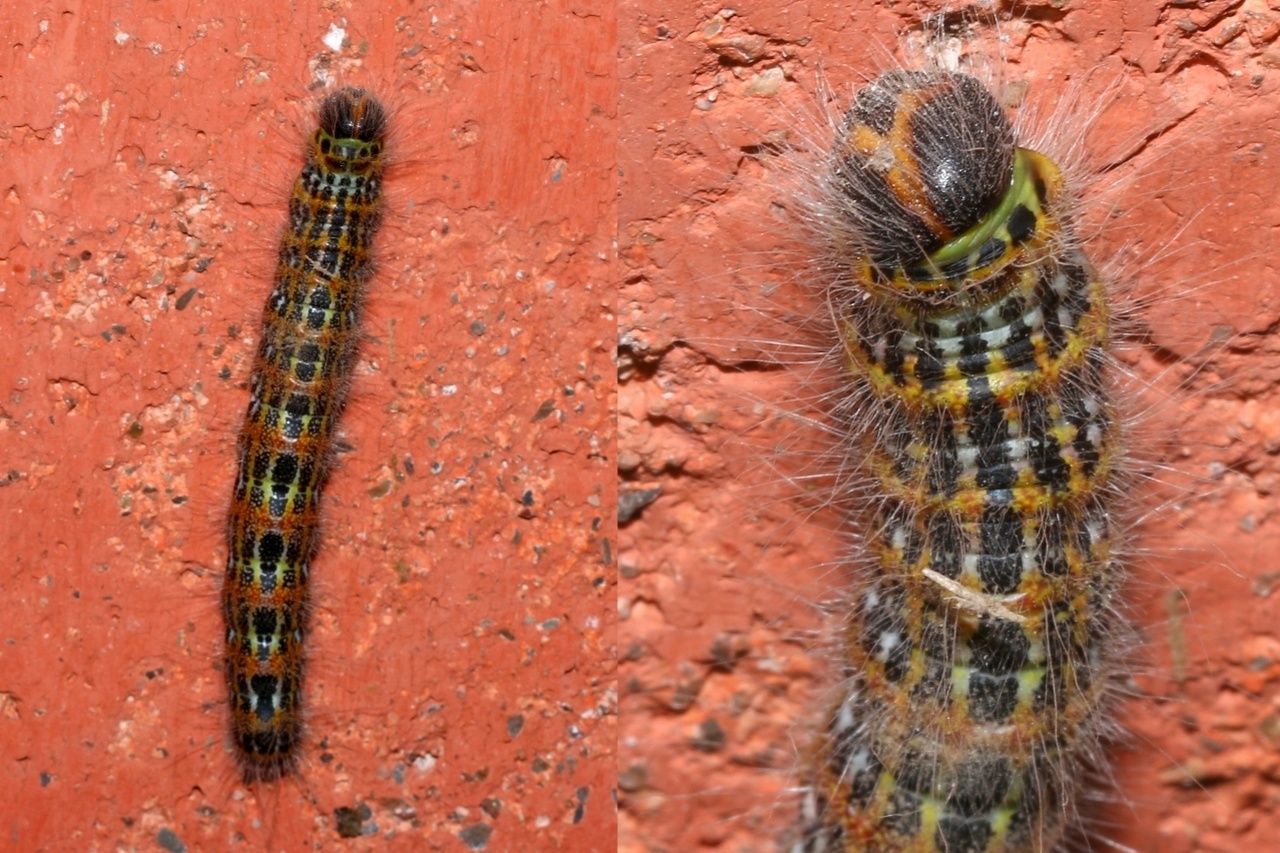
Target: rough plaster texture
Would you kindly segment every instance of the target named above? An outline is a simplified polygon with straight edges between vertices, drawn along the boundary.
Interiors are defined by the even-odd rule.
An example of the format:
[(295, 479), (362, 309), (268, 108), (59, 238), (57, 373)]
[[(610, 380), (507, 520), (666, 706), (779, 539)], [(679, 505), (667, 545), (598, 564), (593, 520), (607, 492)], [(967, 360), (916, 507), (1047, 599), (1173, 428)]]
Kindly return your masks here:
[[(824, 436), (780, 412), (802, 411), (825, 386), (800, 364), (796, 328), (816, 311), (801, 250), (789, 238), (794, 204), (779, 187), (779, 152), (808, 132), (822, 79), (842, 103), (859, 82), (899, 60), (902, 37), (942, 5), (933, 2), (723, 3), (635, 2), (621, 16), (620, 365), (619, 454), (624, 494), (662, 492), (622, 529), (620, 559), (621, 849), (630, 851), (767, 850), (795, 815), (792, 773), (828, 680), (818, 637), (836, 624), (842, 573), (836, 514), (823, 510), (819, 458)], [(1133, 497), (1140, 524), (1130, 595), (1132, 617), (1146, 643), (1131, 680), (1140, 697), (1119, 710), (1132, 736), (1114, 755), (1118, 787), (1097, 815), (1094, 835), (1145, 853), (1274, 849), (1280, 845), (1280, 639), (1277, 634), (1275, 493), (1280, 445), (1277, 242), (1280, 123), (1280, 5), (1261, 2), (1169, 2), (1022, 3), (998, 31), (978, 28), (977, 46), (1002, 59), (1010, 91), (1053, 104), (1064, 90), (1085, 92), (1083, 114), (1098, 112), (1084, 142), (1108, 171), (1115, 210), (1086, 209), (1095, 257), (1116, 259), (1137, 299), (1136, 340), (1120, 356), (1147, 390), (1131, 406), (1144, 412), (1140, 454), (1157, 461), (1157, 482)]]
[[(0, 10), (5, 51), (0, 63), (0, 479), (0, 776), (0, 848), (33, 850), (613, 849), (616, 823), (614, 308), (616, 30), (608, 3), (140, 3), (88, 4), (21, 1)], [(369, 86), (394, 108), (388, 222), (381, 235), (361, 359), (341, 433), (345, 444), (323, 500), (324, 546), (314, 565), (316, 591), (307, 695), (310, 732), (299, 782), (248, 791), (238, 782), (226, 740), (217, 597), (236, 431), (248, 400), (246, 382), (288, 195), (323, 79)]]

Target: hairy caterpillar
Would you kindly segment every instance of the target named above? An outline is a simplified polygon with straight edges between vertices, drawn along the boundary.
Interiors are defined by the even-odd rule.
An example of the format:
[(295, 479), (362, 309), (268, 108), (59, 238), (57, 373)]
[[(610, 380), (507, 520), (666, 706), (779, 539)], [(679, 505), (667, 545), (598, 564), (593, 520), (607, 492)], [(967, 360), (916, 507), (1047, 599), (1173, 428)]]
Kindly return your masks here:
[(290, 202), (290, 221), (281, 246), (274, 286), (263, 313), (262, 332), (251, 377), (251, 400), (238, 443), (238, 473), (228, 521), (228, 557), (221, 606), (226, 624), (225, 663), (236, 755), (246, 781), (271, 781), (295, 769), (302, 726), (301, 705), (310, 562), (318, 542), (319, 495), (326, 476), (334, 429), (345, 400), (358, 339), (364, 286), (372, 274), (372, 243), (381, 215), (381, 185), (387, 116), (379, 101), (360, 89), (347, 88), (329, 95), (322, 103), (304, 169), (295, 184)]
[(1102, 712), (1113, 690), (1117, 567), (1110, 502), (1117, 487), (1118, 421), (1108, 390), (1106, 350), (1111, 332), (1105, 288), (1073, 237), (1059, 167), (1039, 153), (1021, 147), (1002, 109), (979, 79), (952, 71), (894, 71), (875, 79), (857, 95), (835, 144), (817, 224), (828, 257), (829, 308), (841, 339), (850, 392), (834, 416), (851, 430), (850, 465), (857, 473), (863, 539), (854, 562), (867, 570), (843, 636), (842, 694), (818, 743), (805, 810), (804, 851), (1045, 851), (1055, 849), (1076, 817), (1076, 786), (1098, 754)]
[[(1237, 334), (1268, 341), (1274, 328), (1274, 269), (1257, 245), (1258, 190), (1275, 170), (1271, 126), (1274, 73), (1256, 70), (1265, 41), (1239, 31), (1246, 11), (1211, 19), (1179, 4), (885, 3), (851, 0), (807, 8), (695, 10), (637, 23), (625, 95), (646, 128), (622, 151), (629, 180), (619, 241), (629, 277), (623, 284), (624, 353), (639, 369), (621, 387), (624, 477), (662, 495), (622, 532), (637, 544), (623, 554), (624, 633), (626, 829), (654, 849), (767, 848), (796, 824), (797, 777), (812, 730), (834, 706), (812, 700), (842, 676), (828, 645), (867, 572), (850, 574), (838, 503), (858, 498), (830, 487), (853, 468), (834, 448), (842, 426), (816, 414), (849, 390), (829, 351), (839, 344), (820, 299), (809, 240), (789, 242), (800, 201), (812, 194), (835, 130), (819, 103), (839, 101), (889, 66), (922, 67), (922, 53), (989, 82), (1030, 148), (1050, 154), (1071, 179), (1080, 244), (1117, 286), (1115, 368), (1122, 416), (1140, 427), (1125, 442), (1153, 483), (1119, 481), (1113, 511), (1142, 527), (1126, 556), (1125, 626), (1139, 632), (1145, 650), (1131, 657), (1122, 687), (1131, 692), (1112, 717), (1127, 732), (1109, 753), (1111, 769), (1079, 791), (1081, 824), (1066, 849), (1202, 849), (1267, 846), (1276, 827), (1243, 791), (1272, 789), (1254, 730), (1231, 727), (1268, 716), (1268, 695), (1239, 671), (1248, 647), (1270, 644), (1275, 598), (1263, 602), (1239, 576), (1264, 571), (1272, 496), (1244, 499), (1237, 459), (1271, 474), (1250, 438), (1266, 429), (1236, 408), (1269, 405), (1235, 388), (1251, 356), (1213, 344)], [(1235, 280), (1228, 264), (1247, 258), (1248, 277)]]

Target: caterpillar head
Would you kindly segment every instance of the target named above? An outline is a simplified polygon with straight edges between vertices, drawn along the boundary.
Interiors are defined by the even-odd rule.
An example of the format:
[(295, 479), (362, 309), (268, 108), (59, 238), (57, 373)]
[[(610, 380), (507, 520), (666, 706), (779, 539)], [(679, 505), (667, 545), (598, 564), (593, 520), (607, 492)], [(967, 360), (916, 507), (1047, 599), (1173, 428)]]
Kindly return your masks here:
[(319, 110), (319, 125), (321, 130), (337, 140), (356, 140), (363, 143), (380, 142), (386, 134), (387, 120), (386, 111), (379, 101), (361, 88), (347, 87), (327, 96)]
[(870, 287), (923, 304), (953, 304), (955, 299), (993, 299), (1012, 282), (994, 275), (1038, 245), (1040, 253), (1062, 224), (1052, 206), (1064, 183), (1057, 165), (1041, 154), (1016, 146), (1012, 125), (986, 86), (976, 78), (960, 73), (895, 71), (881, 76), (861, 91), (847, 114), (836, 143), (831, 172), (838, 220), (851, 236), (859, 278)]
[(872, 265), (886, 274), (923, 260), (992, 214), (1010, 187), (1014, 157), (1014, 134), (1008, 119), (985, 85), (971, 76), (955, 73), (895, 71), (880, 76), (860, 92), (848, 112), (835, 149), (834, 176), (844, 216), (860, 238)]

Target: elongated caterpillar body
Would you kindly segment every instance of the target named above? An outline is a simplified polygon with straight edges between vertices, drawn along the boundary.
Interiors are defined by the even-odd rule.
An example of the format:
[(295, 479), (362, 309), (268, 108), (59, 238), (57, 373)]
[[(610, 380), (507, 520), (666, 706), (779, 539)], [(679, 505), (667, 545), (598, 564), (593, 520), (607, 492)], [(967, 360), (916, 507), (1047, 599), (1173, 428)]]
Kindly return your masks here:
[(289, 225), (282, 242), (273, 289), (263, 314), (262, 333), (252, 373), (250, 406), (238, 443), (238, 473), (228, 521), (228, 561), (221, 598), (226, 627), (225, 664), (236, 753), (245, 781), (271, 781), (295, 769), (302, 726), (301, 709), (309, 566), (318, 541), (319, 497), (326, 476), (334, 429), (345, 401), (358, 340), (364, 286), (372, 274), (372, 243), (380, 218), (386, 112), (378, 101), (361, 89), (347, 88), (326, 97), (319, 111), (319, 126), (310, 140), (305, 166), (292, 191)]
[(984, 84), (969, 75), (940, 71), (891, 71), (858, 93), (834, 145), (819, 223), (832, 265), (828, 306), (842, 343), (851, 396), (835, 414), (855, 435), (849, 446), (850, 466), (858, 471), (866, 581), (855, 594), (842, 642), (842, 689), (813, 757), (800, 851), (1021, 853), (1055, 850), (1076, 818), (1077, 785), (1097, 756), (1115, 657), (1111, 643), (1119, 577), (1109, 503), (1117, 482), (1118, 428), (1106, 371), (1110, 326), (1105, 288), (1075, 241), (1065, 210), (1064, 180), (1052, 160), (1019, 146), (1007, 117)]

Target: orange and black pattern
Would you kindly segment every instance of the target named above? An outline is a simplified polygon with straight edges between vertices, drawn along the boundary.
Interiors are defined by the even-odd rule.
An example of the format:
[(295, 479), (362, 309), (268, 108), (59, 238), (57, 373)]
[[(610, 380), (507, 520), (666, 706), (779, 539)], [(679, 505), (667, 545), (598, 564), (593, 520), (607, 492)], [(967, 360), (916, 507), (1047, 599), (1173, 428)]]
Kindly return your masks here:
[(1058, 167), (1042, 155), (1016, 146), (1008, 120), (986, 87), (973, 77), (955, 73), (898, 71), (881, 76), (858, 94), (837, 140), (829, 186), (846, 234), (834, 244), (842, 270), (831, 296), (855, 398), (845, 420), (862, 428), (852, 450), (868, 491), (862, 515), (866, 582), (856, 593), (842, 645), (843, 688), (813, 757), (800, 850), (870, 853), (1045, 853), (1058, 847), (1077, 815), (1078, 784), (1099, 752), (1100, 716), (1110, 691), (1116, 570), (1108, 505), (1115, 486), (1118, 430), (1107, 382), (1108, 313), (1103, 286), (1071, 236)]
[(344, 403), (357, 345), (363, 290), (372, 272), (372, 240), (379, 223), (386, 113), (378, 101), (359, 89), (348, 88), (328, 96), (319, 110), (319, 126), (309, 144), (306, 164), (291, 193), (289, 226), (282, 241), (274, 286), (263, 314), (261, 337), (251, 378), (251, 400), (238, 445), (239, 468), (228, 524), (229, 553), (221, 603), (226, 624), (225, 667), (231, 702), (233, 740), (245, 781), (274, 780), (295, 768), (302, 726), (301, 703), (310, 563), (318, 538), (319, 497), (326, 475), (334, 429)]

